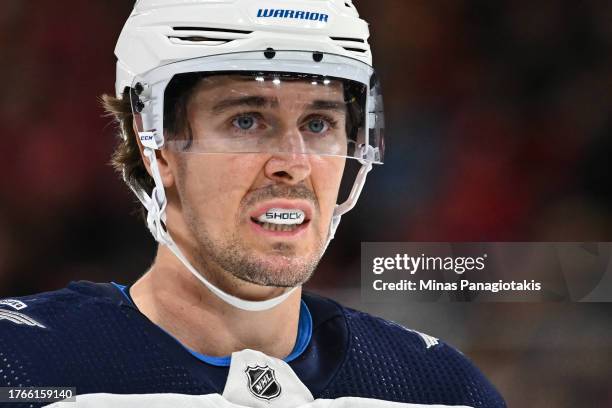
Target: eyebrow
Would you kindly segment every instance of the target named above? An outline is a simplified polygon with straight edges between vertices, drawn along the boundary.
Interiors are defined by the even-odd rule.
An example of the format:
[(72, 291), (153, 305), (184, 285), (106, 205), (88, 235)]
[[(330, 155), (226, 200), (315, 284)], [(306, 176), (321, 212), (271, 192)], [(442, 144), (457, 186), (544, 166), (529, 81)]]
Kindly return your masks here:
[[(241, 97), (224, 99), (216, 103), (211, 109), (213, 114), (218, 114), (232, 108), (239, 107), (268, 108), (277, 108), (280, 104), (277, 98), (272, 98), (260, 96), (247, 96)], [(314, 100), (308, 107), (309, 109), (318, 110), (330, 110), (337, 111), (342, 113), (346, 113), (346, 103), (344, 102), (329, 100)]]
[(315, 110), (330, 110), (337, 111), (342, 113), (346, 113), (346, 103), (344, 102), (328, 100), (316, 100), (308, 107)]
[(276, 98), (270, 98), (259, 96), (244, 96), (246, 97), (230, 98), (222, 100), (217, 103), (212, 107), (211, 111), (215, 114), (221, 113), (231, 108), (243, 106), (259, 108), (268, 107), (277, 107), (279, 103)]

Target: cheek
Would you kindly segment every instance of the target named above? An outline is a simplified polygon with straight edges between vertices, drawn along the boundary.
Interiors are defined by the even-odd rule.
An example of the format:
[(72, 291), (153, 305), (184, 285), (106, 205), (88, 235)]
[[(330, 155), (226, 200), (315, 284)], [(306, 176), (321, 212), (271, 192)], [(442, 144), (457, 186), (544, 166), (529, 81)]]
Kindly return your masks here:
[(210, 232), (231, 228), (238, 215), (237, 212), (242, 199), (251, 186), (257, 174), (256, 170), (257, 164), (245, 159), (245, 155), (203, 155), (190, 156), (185, 166), (186, 171), (183, 177), (182, 190), (184, 205), (191, 207), (191, 211), (197, 214), (201, 222), (207, 225)]
[(345, 164), (345, 158), (333, 158), (327, 157), (325, 158), (316, 158), (311, 162), (312, 168), (312, 178), (313, 188), (319, 202), (322, 218), (326, 221), (330, 219), (336, 204)]

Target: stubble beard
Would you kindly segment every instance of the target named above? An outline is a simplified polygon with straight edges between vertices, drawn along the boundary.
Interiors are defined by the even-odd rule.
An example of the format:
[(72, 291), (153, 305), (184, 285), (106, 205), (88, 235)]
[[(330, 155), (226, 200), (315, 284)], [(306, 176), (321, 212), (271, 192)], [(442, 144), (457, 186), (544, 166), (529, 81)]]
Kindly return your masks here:
[(224, 241), (214, 240), (206, 233), (200, 233), (197, 238), (200, 244), (196, 255), (201, 264), (212, 264), (243, 281), (263, 286), (276, 287), (293, 287), (301, 285), (309, 280), (317, 266), (323, 254), (323, 245), (320, 239), (315, 248), (308, 256), (295, 256), (293, 245), (281, 244), (275, 244), (268, 253), (262, 253), (248, 246), (234, 234), (229, 240)]
[[(301, 285), (308, 281), (314, 272), (323, 255), (327, 237), (318, 235), (311, 251), (305, 256), (296, 255), (294, 244), (277, 243), (265, 252), (255, 249), (242, 239), (237, 232), (240, 220), (236, 217), (234, 228), (234, 233), (228, 238), (213, 237), (206, 229), (203, 222), (194, 211), (187, 211), (188, 225), (192, 226), (192, 232), (197, 241), (194, 255), (198, 264), (203, 266), (205, 270), (218, 269), (226, 272), (243, 281), (263, 286), (274, 287), (293, 287)], [(304, 186), (297, 186), (285, 187), (274, 185), (262, 189), (251, 194), (241, 203), (241, 208), (247, 208), (266, 198), (300, 198), (310, 200), (315, 206), (319, 214), (318, 203), (313, 193)]]

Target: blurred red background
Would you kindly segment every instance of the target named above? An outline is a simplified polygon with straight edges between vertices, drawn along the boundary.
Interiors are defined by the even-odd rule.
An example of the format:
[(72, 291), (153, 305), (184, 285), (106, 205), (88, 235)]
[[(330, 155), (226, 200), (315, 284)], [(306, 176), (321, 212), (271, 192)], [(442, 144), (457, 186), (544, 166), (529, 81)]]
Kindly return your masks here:
[[(309, 288), (449, 341), (474, 358), (507, 398), (510, 407), (612, 407), (610, 355), (612, 340), (610, 304), (411, 304), (401, 309), (359, 301), (359, 242), (364, 241), (612, 241), (612, 191), (610, 158), (612, 151), (612, 3), (602, 1), (573, 2), (560, 0), (526, 1), (363, 0), (354, 2), (371, 25), (375, 64), (383, 83), (387, 121), (387, 163), (372, 172), (357, 208), (345, 217), (337, 235)], [(130, 283), (146, 270), (154, 255), (155, 244), (137, 215), (135, 199), (107, 164), (115, 142), (115, 127), (101, 109), (97, 96), (114, 91), (114, 44), (134, 2), (123, 0), (92, 2), (69, 0), (63, 2), (4, 0), (0, 6), (0, 77), (4, 79), (0, 101), (4, 172), (0, 180), (0, 297), (56, 289), (75, 279)]]

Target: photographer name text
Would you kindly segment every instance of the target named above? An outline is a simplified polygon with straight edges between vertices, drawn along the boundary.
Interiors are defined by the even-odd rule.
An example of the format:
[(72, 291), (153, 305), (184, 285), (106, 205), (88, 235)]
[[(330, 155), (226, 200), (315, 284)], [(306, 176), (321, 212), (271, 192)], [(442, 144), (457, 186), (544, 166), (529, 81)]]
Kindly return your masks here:
[[(466, 272), (475, 271), (483, 271), (486, 267), (487, 253), (480, 256), (427, 256), (423, 254), (414, 257), (408, 254), (397, 254), (391, 257), (374, 257), (372, 263), (372, 274), (382, 277), (385, 272), (392, 271), (401, 271), (414, 277), (418, 273), (438, 271), (445, 272), (453, 272), (458, 275), (463, 275), (467, 278)], [(372, 283), (372, 288), (376, 291), (474, 291), (495, 293), (505, 291), (540, 291), (542, 287), (541, 283), (534, 280), (510, 281), (498, 280), (489, 282), (473, 281), (466, 279), (461, 279), (457, 281), (441, 281), (434, 279), (424, 279), (421, 274), (420, 279), (413, 280), (407, 279), (401, 279), (391, 282), (387, 282), (382, 279), (375, 279)]]

